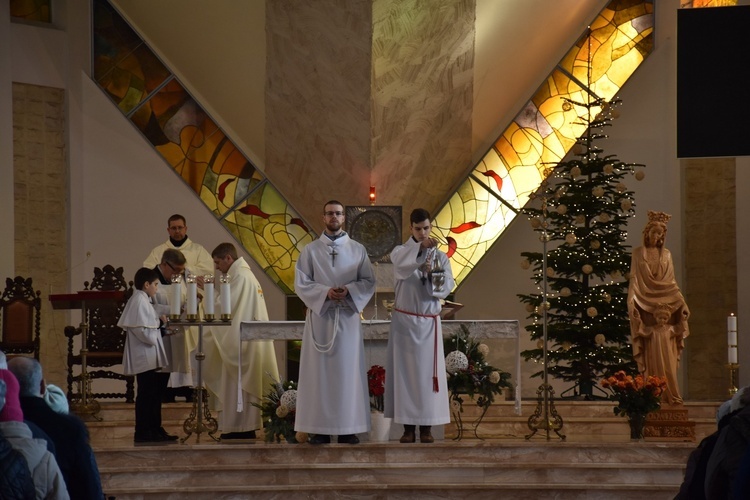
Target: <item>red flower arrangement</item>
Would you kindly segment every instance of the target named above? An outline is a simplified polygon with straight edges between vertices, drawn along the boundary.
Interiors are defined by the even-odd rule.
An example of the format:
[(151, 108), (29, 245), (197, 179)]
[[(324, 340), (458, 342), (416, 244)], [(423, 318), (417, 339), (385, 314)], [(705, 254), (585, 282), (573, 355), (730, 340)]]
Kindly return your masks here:
[(615, 415), (622, 415), (631, 416), (635, 414), (645, 415), (659, 409), (661, 401), (661, 394), (666, 388), (666, 377), (648, 376), (645, 380), (642, 375), (632, 376), (621, 370), (609, 377), (601, 380), (602, 388), (609, 389), (612, 395), (610, 399), (619, 401), (614, 410)]
[(376, 411), (383, 412), (384, 410), (385, 375), (385, 369), (379, 365), (373, 365), (367, 373), (368, 383), (368, 389), (371, 402), (371, 409)]

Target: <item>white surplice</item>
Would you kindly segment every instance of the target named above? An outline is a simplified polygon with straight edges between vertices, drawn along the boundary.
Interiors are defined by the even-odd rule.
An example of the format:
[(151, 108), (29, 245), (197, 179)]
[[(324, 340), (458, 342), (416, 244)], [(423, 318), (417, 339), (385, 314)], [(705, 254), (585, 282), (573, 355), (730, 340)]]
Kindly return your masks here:
[[(420, 255), (420, 243), (411, 238), (407, 242), (397, 247), (391, 252), (395, 281), (395, 301), (392, 313), (390, 333), (387, 347), (386, 386), (384, 404), (384, 416), (393, 418), (396, 423), (415, 425), (436, 425), (450, 423), (450, 418), (441, 321), (439, 316), (442, 306), (440, 300), (448, 296), (455, 284), (448, 258), (443, 252), (436, 250), (434, 259), (445, 271), (445, 283), (441, 292), (435, 292), (431, 282), (419, 269), (425, 262), (427, 252), (423, 249)], [(433, 390), (433, 375), (437, 375), (438, 393)]]
[(148, 294), (142, 290), (135, 290), (125, 306), (117, 324), (127, 332), (123, 356), (123, 374), (132, 375), (167, 366), (168, 363), (162, 340), (160, 328), (160, 320)]
[[(375, 280), (369, 258), (363, 245), (352, 240), (345, 234), (333, 241), (324, 234), (319, 239), (306, 246), (301, 253), (296, 268), (295, 291), (308, 308), (303, 336), (297, 397), (297, 407), (295, 430), (318, 434), (345, 435), (370, 431), (370, 415), (362, 328), (360, 314), (375, 291)], [(349, 293), (344, 301), (338, 302), (327, 299), (328, 289), (347, 286)]]
[[(240, 257), (229, 267), (231, 310), (232, 318), (230, 326), (204, 326), (203, 335), (203, 350), (206, 356), (203, 362), (203, 379), (208, 390), (219, 400), (219, 427), (223, 433), (242, 432), (259, 429), (262, 425), (260, 411), (250, 403), (262, 401), (263, 394), (269, 391), (271, 382), (279, 379), (278, 369), (272, 340), (240, 341), (240, 325), (244, 322), (269, 320), (261, 287), (244, 258)], [(242, 361), (241, 377), (242, 399), (241, 412), (238, 403), (238, 366), (240, 353)], [(216, 303), (216, 310), (220, 310), (220, 298), (217, 292)]]

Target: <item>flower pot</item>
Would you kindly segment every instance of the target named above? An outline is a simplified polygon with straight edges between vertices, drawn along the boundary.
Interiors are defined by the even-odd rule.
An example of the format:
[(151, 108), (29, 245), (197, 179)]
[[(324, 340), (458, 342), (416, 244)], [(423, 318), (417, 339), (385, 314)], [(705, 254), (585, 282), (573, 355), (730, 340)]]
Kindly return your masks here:
[(371, 429), (369, 437), (371, 442), (389, 442), (390, 430), (392, 419), (384, 417), (384, 414), (380, 412), (371, 412)]
[(628, 420), (630, 428), (631, 440), (642, 440), (644, 437), (644, 430), (646, 419), (646, 414), (638, 413), (628, 414)]

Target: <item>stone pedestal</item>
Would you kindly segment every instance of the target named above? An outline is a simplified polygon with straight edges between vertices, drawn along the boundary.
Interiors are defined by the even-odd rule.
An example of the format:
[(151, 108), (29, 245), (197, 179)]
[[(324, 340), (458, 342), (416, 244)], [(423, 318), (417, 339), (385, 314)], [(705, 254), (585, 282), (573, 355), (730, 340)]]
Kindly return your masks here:
[(644, 436), (647, 441), (686, 441), (693, 442), (696, 440), (695, 427), (695, 422), (688, 421), (688, 411), (683, 405), (677, 406), (664, 406), (659, 410), (648, 415), (644, 432)]

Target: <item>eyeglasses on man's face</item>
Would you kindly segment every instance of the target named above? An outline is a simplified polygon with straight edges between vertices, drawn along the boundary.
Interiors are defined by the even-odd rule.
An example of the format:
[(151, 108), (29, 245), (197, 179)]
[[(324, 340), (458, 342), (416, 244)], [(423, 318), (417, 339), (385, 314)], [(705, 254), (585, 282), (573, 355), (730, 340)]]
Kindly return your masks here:
[(325, 216), (330, 217), (337, 216), (337, 217), (345, 215), (343, 211), (327, 211), (323, 213)]

